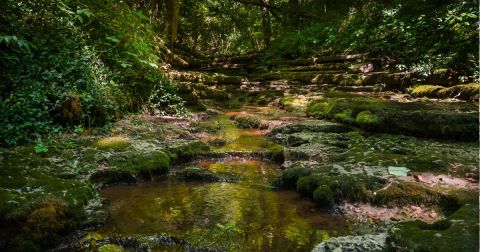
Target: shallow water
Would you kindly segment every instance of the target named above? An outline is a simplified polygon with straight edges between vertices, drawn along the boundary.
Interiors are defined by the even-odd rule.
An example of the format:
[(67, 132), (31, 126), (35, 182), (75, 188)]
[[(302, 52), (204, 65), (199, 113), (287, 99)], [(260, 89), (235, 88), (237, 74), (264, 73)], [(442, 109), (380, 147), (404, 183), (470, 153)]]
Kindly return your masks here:
[(274, 165), (255, 160), (229, 160), (225, 162), (200, 162), (196, 164), (216, 172), (229, 172), (240, 174), (243, 178), (237, 183), (210, 183), (188, 182), (170, 178), (165, 181), (112, 187), (103, 190), (100, 195), (110, 201), (110, 220), (98, 232), (104, 236), (121, 236), (167, 234), (184, 240), (196, 247), (218, 248), (234, 251), (309, 251), (316, 244), (330, 237), (347, 233), (348, 226), (343, 216), (316, 211), (312, 202), (306, 199), (301, 199), (295, 192), (274, 190), (267, 186), (279, 168)]
[(207, 142), (213, 139), (221, 139), (226, 140), (227, 144), (217, 147), (212, 147), (213, 152), (250, 152), (261, 151), (276, 148), (280, 148), (282, 147), (266, 140), (264, 136), (265, 131), (258, 129), (241, 129), (236, 127), (234, 123), (230, 118), (231, 116), (242, 115), (246, 115), (261, 119), (259, 120), (265, 119), (270, 121), (281, 118), (285, 115), (285, 112), (278, 109), (279, 108), (264, 106), (266, 107), (258, 106), (243, 106), (236, 110), (230, 110), (223, 113), (208, 120), (207, 123), (218, 124), (222, 127), (216, 132), (202, 138), (203, 141)]

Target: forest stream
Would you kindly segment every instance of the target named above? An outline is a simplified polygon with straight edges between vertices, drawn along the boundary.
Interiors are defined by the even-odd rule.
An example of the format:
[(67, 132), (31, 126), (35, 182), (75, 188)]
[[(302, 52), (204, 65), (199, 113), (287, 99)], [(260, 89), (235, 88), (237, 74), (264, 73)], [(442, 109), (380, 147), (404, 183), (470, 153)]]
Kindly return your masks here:
[[(375, 248), (385, 242), (384, 232), (398, 221), (421, 220), (430, 223), (445, 219), (449, 211), (454, 211), (460, 206), (450, 206), (431, 191), (420, 186), (412, 195), (405, 194), (404, 199), (387, 198), (379, 204), (374, 201), (366, 204), (339, 204), (333, 209), (325, 209), (306, 197), (309, 193), (297, 182), (297, 192), (287, 189), (285, 173), (304, 165), (325, 167), (327, 162), (336, 162), (323, 176), (344, 175), (369, 179), (369, 185), (352, 184), (351, 180), (339, 181), (340, 185), (353, 190), (359, 186), (381, 193), (396, 184), (411, 183), (429, 185), (445, 192), (456, 188), (461, 189), (475, 190), (476, 184), (466, 179), (450, 176), (434, 175), (424, 171), (426, 164), (439, 170), (456, 163), (459, 169), (475, 169), (475, 159), (473, 153), (479, 150), (473, 145), (401, 136), (381, 134), (365, 135), (360, 131), (322, 120), (309, 119), (294, 111), (289, 112), (273, 106), (240, 105), (233, 108), (225, 108), (208, 116), (203, 115), (192, 133), (203, 142), (211, 146), (210, 153), (174, 166), (169, 175), (138, 183), (108, 186), (100, 191), (100, 196), (107, 201), (109, 216), (104, 225), (87, 231), (64, 248), (82, 248), (96, 246), (112, 248), (119, 245), (125, 249), (134, 251), (148, 248), (153, 251), (310, 251), (318, 244), (331, 238), (355, 234), (365, 237), (374, 234), (370, 240), (358, 243)], [(389, 175), (386, 167), (401, 165), (417, 168), (416, 177), (397, 177)], [(168, 120), (172, 123), (185, 127), (185, 121), (180, 119)], [(296, 125), (296, 129), (277, 131), (283, 124), (283, 129)], [(282, 157), (273, 154), (282, 152)], [(381, 181), (374, 178), (389, 178)], [(385, 207), (384, 204), (398, 207)], [(287, 160), (306, 160), (292, 162)]]
[(0, 252), (240, 251), (279, 252), (400, 251), (479, 252), (479, 110), (480, 90), (478, 1), (464, 0), (159, 0), (3, 0), (0, 7)]

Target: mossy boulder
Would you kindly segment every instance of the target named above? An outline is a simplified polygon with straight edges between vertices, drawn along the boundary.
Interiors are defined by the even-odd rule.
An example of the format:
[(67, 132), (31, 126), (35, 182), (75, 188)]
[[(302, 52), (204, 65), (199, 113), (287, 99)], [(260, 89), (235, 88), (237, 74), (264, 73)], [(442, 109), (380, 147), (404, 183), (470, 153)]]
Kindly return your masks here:
[(39, 240), (47, 238), (53, 234), (57, 234), (67, 229), (70, 220), (68, 218), (68, 205), (65, 201), (55, 198), (46, 198), (32, 203), (29, 207), (27, 216), (23, 227), (23, 231), (31, 236), (33, 240)]
[(167, 147), (166, 151), (170, 158), (173, 163), (180, 163), (190, 161), (196, 157), (200, 155), (204, 155), (210, 153), (210, 147), (206, 144), (200, 141), (196, 141), (192, 142), (184, 143), (174, 146)]
[(420, 85), (415, 87), (411, 90), (410, 94), (415, 97), (441, 98), (456, 98), (464, 100), (478, 100), (480, 93), (480, 84), (476, 83), (472, 83), (468, 84), (463, 84), (457, 85), (450, 87), (445, 87), (433, 85)]
[(238, 128), (247, 129), (257, 129), (262, 127), (262, 124), (260, 120), (256, 118), (251, 116), (246, 116), (241, 115), (232, 117), (233, 121), (234, 119), (235, 124)]
[(415, 87), (411, 90), (410, 94), (415, 97), (420, 97), (437, 98), (438, 96), (438, 91), (439, 91), (445, 88), (444, 87), (436, 85), (420, 85)]
[(162, 151), (155, 151), (144, 153), (136, 152), (129, 155), (127, 159), (126, 163), (120, 166), (122, 170), (131, 172), (143, 178), (150, 178), (161, 175), (164, 175), (168, 173), (170, 164), (170, 158), (168, 154)]
[(371, 202), (376, 205), (385, 205), (389, 207), (403, 206), (408, 205), (419, 205), (430, 206), (441, 205), (449, 201), (453, 201), (455, 200), (451, 197), (419, 184), (411, 182), (400, 182), (396, 183), (393, 183), (389, 186), (383, 190), (378, 191), (376, 195), (371, 199)]
[(298, 180), (302, 177), (310, 175), (312, 172), (312, 170), (301, 166), (295, 166), (291, 168), (289, 168), (284, 170), (278, 179), (275, 180), (274, 185), (285, 188), (296, 189), (297, 183)]
[(118, 136), (114, 136), (112, 137), (108, 137), (102, 138), (95, 142), (95, 147), (96, 147), (103, 150), (109, 150), (107, 149), (118, 150), (123, 149), (129, 146), (130, 142), (128, 138), (126, 137)]
[(6, 251), (41, 251), (56, 244), (61, 240), (64, 233), (72, 228), (74, 223), (68, 203), (61, 199), (52, 197), (37, 199), (24, 207), (10, 213), (6, 216), (6, 220), (2, 221), (2, 225), (10, 225), (7, 227), (2, 227), (2, 231), (9, 230), (9, 234), (1, 234), (8, 236), (7, 244), (2, 244), (2, 247), (6, 245)]
[(104, 169), (97, 171), (94, 173), (89, 177), (90, 181), (96, 184), (101, 186), (110, 184), (121, 183), (133, 183), (137, 181), (131, 172), (114, 168), (109, 168), (111, 169)]
[(335, 195), (333, 191), (331, 189), (329, 185), (320, 185), (314, 190), (313, 195), (313, 199), (317, 205), (323, 208), (330, 208), (334, 205), (335, 201)]
[(438, 96), (441, 98), (456, 98), (466, 100), (476, 100), (478, 101), (480, 94), (480, 84), (478, 83), (471, 83), (469, 84), (465, 84), (453, 86), (448, 88), (442, 89), (438, 91)]
[(341, 112), (342, 113), (337, 113), (333, 115), (334, 119), (337, 121), (348, 124), (354, 124), (355, 120), (353, 117), (352, 111), (351, 109), (347, 109)]
[(402, 222), (395, 225), (388, 233), (387, 242), (391, 250), (400, 251), (463, 251), (479, 251), (479, 236), (478, 219), (479, 213), (478, 196), (478, 192), (470, 192), (466, 198), (462, 196), (459, 200), (463, 206), (459, 208), (454, 212), (446, 217), (447, 219), (438, 221), (432, 224), (428, 224), (420, 221)]
[(372, 128), (378, 125), (379, 123), (379, 118), (373, 113), (367, 110), (366, 111), (362, 111), (359, 113), (357, 115), (355, 119), (355, 123), (361, 127), (364, 128)]

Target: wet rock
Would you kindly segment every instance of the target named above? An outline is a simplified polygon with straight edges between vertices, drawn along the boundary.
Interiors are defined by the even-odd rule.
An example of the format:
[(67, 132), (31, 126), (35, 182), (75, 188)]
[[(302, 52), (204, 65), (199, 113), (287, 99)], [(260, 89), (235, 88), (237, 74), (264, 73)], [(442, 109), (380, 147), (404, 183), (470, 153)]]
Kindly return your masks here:
[(229, 174), (221, 174), (213, 172), (205, 168), (196, 166), (188, 166), (190, 167), (186, 167), (182, 170), (177, 173), (177, 176), (181, 177), (186, 180), (196, 181), (213, 182), (233, 182), (238, 180), (238, 178), (233, 175)]
[(335, 237), (328, 240), (317, 245), (312, 251), (313, 252), (348, 251), (356, 252), (369, 251), (373, 251), (377, 252), (384, 251), (386, 247), (386, 243), (387, 233), (381, 233), (379, 234), (373, 234), (357, 236), (353, 236)]
[(89, 176), (90, 181), (96, 184), (103, 185), (113, 184), (118, 183), (132, 183), (136, 182), (136, 181), (135, 177), (131, 173), (127, 171), (123, 171), (119, 169), (113, 168), (109, 168), (111, 169), (105, 169), (97, 171), (91, 175)]

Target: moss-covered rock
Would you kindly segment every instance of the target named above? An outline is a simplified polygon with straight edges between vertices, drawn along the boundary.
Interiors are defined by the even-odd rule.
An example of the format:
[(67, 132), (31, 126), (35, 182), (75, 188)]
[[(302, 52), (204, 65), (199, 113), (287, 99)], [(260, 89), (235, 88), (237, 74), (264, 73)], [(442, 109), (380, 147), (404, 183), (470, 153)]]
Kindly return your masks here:
[(333, 117), (336, 120), (343, 123), (350, 124), (354, 124), (355, 120), (353, 117), (352, 111), (351, 109), (347, 109), (339, 113), (334, 114)]
[(471, 84), (466, 84), (453, 86), (448, 88), (442, 89), (438, 91), (438, 97), (443, 98), (456, 98), (466, 100), (476, 100), (478, 101), (480, 94), (480, 84), (478, 83), (469, 83)]
[(415, 87), (411, 90), (410, 94), (415, 97), (443, 98), (456, 98), (464, 100), (478, 100), (480, 93), (480, 84), (476, 83), (472, 83), (468, 84), (463, 84), (457, 85), (450, 87), (445, 87), (433, 85), (420, 85)]
[(114, 168), (109, 168), (111, 169), (104, 169), (97, 171), (91, 175), (90, 176), (90, 181), (94, 183), (102, 186), (105, 185), (119, 183), (133, 183), (137, 181), (131, 172)]
[(200, 141), (192, 141), (194, 142), (189, 142), (180, 144), (176, 146), (169, 146), (166, 150), (170, 158), (173, 163), (178, 163), (190, 161), (197, 156), (207, 154), (209, 153), (210, 149), (208, 145)]
[(444, 89), (444, 87), (436, 85), (420, 85), (415, 87), (411, 90), (410, 94), (415, 97), (422, 97), (437, 98), (438, 96), (438, 91)]
[(404, 222), (398, 223), (389, 232), (387, 242), (391, 250), (402, 251), (479, 251), (479, 238), (478, 217), (479, 213), (478, 196), (478, 192), (470, 192), (467, 197), (461, 196), (459, 200), (463, 206), (451, 214), (447, 216), (447, 219), (430, 224), (424, 223), (420, 221)]
[[(419, 102), (409, 103), (403, 103), (372, 97), (361, 95), (346, 94), (335, 92), (325, 95), (327, 97), (310, 102), (307, 109), (307, 115), (313, 116), (320, 119), (328, 119), (335, 120), (346, 123), (351, 123), (357, 126), (371, 131), (400, 134), (405, 134), (426, 137), (461, 140), (466, 141), (477, 141), (479, 132), (478, 121), (478, 110), (476, 104), (464, 103), (458, 103), (432, 104)], [(354, 122), (349, 118), (355, 118)]]
[(329, 186), (329, 182), (327, 177), (319, 175), (311, 175), (309, 176), (304, 176), (299, 178), (297, 182), (297, 192), (304, 196), (312, 197), (314, 190), (318, 187), (322, 185), (324, 185)]
[(129, 154), (126, 163), (120, 165), (120, 168), (125, 171), (129, 171), (143, 178), (150, 178), (161, 175), (167, 174), (169, 170), (170, 162), (170, 158), (168, 154), (162, 151), (153, 151), (145, 153), (136, 152)]
[(335, 195), (333, 191), (331, 189), (329, 185), (320, 185), (314, 190), (313, 195), (313, 199), (317, 205), (323, 208), (331, 208), (335, 202)]
[(355, 121), (356, 124), (363, 128), (370, 128), (374, 127), (379, 124), (379, 119), (376, 115), (371, 112), (367, 110), (365, 111), (361, 111), (361, 112), (357, 114)]
[(2, 222), (3, 225), (9, 225), (9, 227), (2, 227), (2, 231), (8, 230), (12, 233), (6, 234), (1, 233), (8, 236), (7, 244), (1, 244), (6, 247), (6, 251), (41, 251), (56, 244), (61, 240), (64, 233), (72, 228), (74, 223), (68, 203), (58, 198), (48, 197), (36, 200), (26, 206), (8, 214)]
[(261, 121), (258, 119), (254, 117), (250, 116), (239, 116), (241, 115), (232, 117), (233, 121), (234, 119), (235, 124), (238, 128), (247, 129), (257, 129), (261, 127), (262, 125)]
[(280, 176), (274, 183), (277, 186), (285, 188), (296, 189), (298, 179), (302, 177), (310, 175), (312, 171), (310, 169), (302, 167), (295, 167), (284, 170)]
[(434, 190), (419, 184), (411, 182), (400, 182), (396, 183), (393, 183), (383, 190), (378, 191), (375, 196), (371, 200), (371, 202), (376, 205), (385, 205), (389, 207), (403, 206), (408, 205), (420, 205), (431, 206), (440, 205), (446, 201), (450, 200), (454, 200), (452, 198)]
[(111, 137), (107, 137), (99, 139), (95, 144), (95, 148), (96, 147), (103, 150), (110, 149), (117, 150), (127, 148), (130, 144), (130, 142), (128, 138), (119, 136), (115, 136)]

